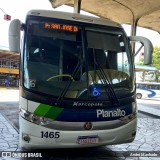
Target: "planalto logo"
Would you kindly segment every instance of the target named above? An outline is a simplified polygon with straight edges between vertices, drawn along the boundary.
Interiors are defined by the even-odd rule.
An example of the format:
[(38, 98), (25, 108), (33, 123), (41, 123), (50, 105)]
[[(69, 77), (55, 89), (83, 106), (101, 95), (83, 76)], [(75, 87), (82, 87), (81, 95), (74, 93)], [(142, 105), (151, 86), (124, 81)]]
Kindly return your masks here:
[(74, 101), (73, 106), (81, 106), (88, 107), (99, 106), (99, 107), (103, 106), (103, 103), (95, 102), (96, 103), (91, 102), (93, 103), (87, 102), (75, 102)]
[(101, 118), (110, 117), (122, 117), (126, 115), (126, 114), (125, 110), (118, 109), (116, 110), (110, 111), (106, 111), (102, 109), (98, 109), (97, 112), (97, 118), (103, 117)]

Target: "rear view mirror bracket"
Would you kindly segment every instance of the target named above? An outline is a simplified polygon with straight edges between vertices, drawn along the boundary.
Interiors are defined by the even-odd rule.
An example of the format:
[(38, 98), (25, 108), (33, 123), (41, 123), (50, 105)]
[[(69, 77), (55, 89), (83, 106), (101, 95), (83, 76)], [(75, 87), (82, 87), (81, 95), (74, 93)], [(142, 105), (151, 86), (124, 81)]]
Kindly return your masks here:
[(129, 40), (135, 42), (140, 42), (142, 45), (135, 54), (135, 57), (142, 48), (144, 45), (144, 64), (147, 65), (152, 63), (152, 58), (153, 50), (153, 46), (150, 40), (144, 37), (140, 36), (131, 36), (130, 35)]

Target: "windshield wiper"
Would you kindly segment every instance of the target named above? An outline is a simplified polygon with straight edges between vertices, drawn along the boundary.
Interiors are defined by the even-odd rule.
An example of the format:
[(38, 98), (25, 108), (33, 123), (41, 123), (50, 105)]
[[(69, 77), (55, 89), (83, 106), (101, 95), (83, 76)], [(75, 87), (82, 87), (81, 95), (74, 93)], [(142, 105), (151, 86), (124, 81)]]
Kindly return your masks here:
[[(65, 86), (60, 95), (59, 97), (58, 95), (57, 101), (56, 99), (55, 105), (61, 105), (61, 103), (69, 88), (73, 81), (71, 78), (70, 80), (66, 86)], [(74, 80), (74, 77), (77, 73), (81, 67), (83, 62), (81, 61), (80, 60), (77, 64), (77, 65), (72, 74), (71, 77), (73, 77)]]
[[(111, 83), (107, 76), (106, 75), (100, 63), (97, 63), (95, 52), (95, 51), (94, 47), (93, 50), (94, 66), (94, 80), (96, 76), (95, 75), (96, 73), (99, 78), (102, 84), (104, 84), (108, 86), (108, 88), (105, 87), (105, 90), (107, 94), (113, 105), (119, 105), (119, 101), (115, 93)], [(99, 70), (99, 73), (96, 69), (96, 65)]]
[(95, 70), (95, 72), (98, 76), (102, 84), (106, 84), (108, 87), (107, 89), (105, 86), (105, 90), (107, 94), (113, 105), (119, 106), (119, 101), (115, 93), (111, 83), (110, 82), (110, 81), (106, 75), (103, 69), (100, 64), (99, 64), (96, 62), (95, 62), (98, 67), (98, 68), (100, 72), (99, 72)]

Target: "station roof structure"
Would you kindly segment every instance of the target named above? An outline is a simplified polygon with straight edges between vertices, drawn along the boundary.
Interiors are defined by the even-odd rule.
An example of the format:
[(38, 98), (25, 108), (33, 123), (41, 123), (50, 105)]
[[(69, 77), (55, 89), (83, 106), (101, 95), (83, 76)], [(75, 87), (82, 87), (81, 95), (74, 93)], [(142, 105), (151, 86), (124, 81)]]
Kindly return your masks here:
[[(154, 30), (160, 33), (160, 0), (81, 0), (81, 9), (96, 15), (100, 17), (107, 18), (121, 24), (135, 24), (135, 23), (139, 26)], [(65, 5), (74, 6), (74, 4), (76, 0), (49, 0), (53, 8), (55, 8), (65, 4)]]
[(19, 61), (20, 59), (20, 54), (18, 53), (13, 52), (6, 50), (4, 50), (0, 49), (0, 59), (6, 59), (15, 60)]

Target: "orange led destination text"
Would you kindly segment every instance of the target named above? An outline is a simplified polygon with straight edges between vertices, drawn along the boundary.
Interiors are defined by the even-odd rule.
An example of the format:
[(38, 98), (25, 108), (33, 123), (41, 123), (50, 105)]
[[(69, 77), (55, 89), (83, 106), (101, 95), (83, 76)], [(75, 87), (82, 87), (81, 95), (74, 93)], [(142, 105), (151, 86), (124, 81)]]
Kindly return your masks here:
[(76, 26), (63, 24), (49, 23), (45, 23), (44, 27), (47, 29), (63, 30), (73, 32), (78, 32), (78, 27)]

